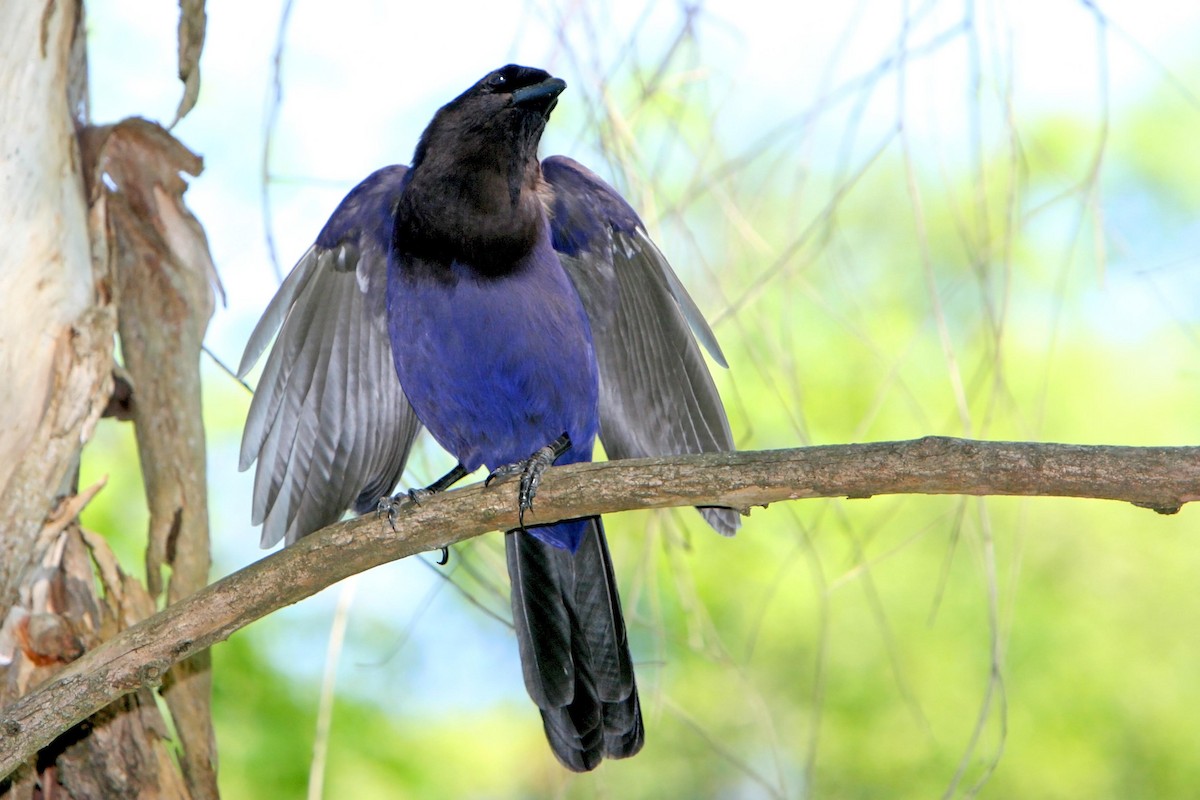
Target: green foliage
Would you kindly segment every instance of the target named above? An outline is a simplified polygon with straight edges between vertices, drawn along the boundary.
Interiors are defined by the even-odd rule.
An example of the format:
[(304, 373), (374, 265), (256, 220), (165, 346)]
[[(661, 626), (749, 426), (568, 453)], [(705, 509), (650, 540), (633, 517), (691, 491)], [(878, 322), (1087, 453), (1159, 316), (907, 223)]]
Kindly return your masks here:
[(245, 634), (237, 634), (213, 650), (214, 688), (213, 704), (221, 763), (220, 775), (222, 795), (226, 797), (301, 797), (305, 793), (316, 715), (316, 695), (297, 686), (268, 662)]
[(94, 437), (84, 450), (80, 468), (79, 485), (86, 488), (104, 480), (105, 485), (92, 503), (85, 507), (81, 515), (82, 525), (103, 533), (126, 572), (145, 578), (144, 551), (149, 518), (137, 449), (132, 426), (110, 419), (103, 419), (97, 426)]
[[(552, 761), (533, 708), (514, 694), (474, 707), (448, 701), (393, 715), (386, 697), (371, 702), (343, 671), (329, 744), (325, 797), (733, 797), (924, 798), (979, 790), (983, 797), (1109, 798), (1190, 796), (1200, 781), (1195, 708), (1200, 704), (1200, 638), (1193, 635), (1197, 508), (1170, 517), (1116, 504), (1080, 500), (881, 497), (865, 500), (802, 501), (755, 510), (735, 540), (716, 538), (693, 513), (621, 515), (608, 521), (647, 717), (646, 749), (638, 757), (574, 777)], [(910, 129), (907, 154), (897, 137), (875, 158), (797, 120), (747, 154), (718, 133), (731, 124), (686, 74), (645, 96), (638, 82), (615, 82), (610, 97), (623, 116), (588, 115), (564, 102), (555, 119), (604, 128), (600, 151), (620, 162), (614, 172), (714, 324), (732, 369), (717, 375), (740, 448), (750, 449), (945, 435), (1105, 444), (1189, 444), (1199, 440), (1195, 275), (1169, 269), (1200, 199), (1194, 141), (1200, 140), (1200, 113), (1167, 89), (1113, 112), (1107, 126), (1069, 111), (992, 121), (976, 158), (955, 158)], [(223, 794), (230, 799), (303, 797), (312, 753), (321, 651), (302, 665), (281, 665), (280, 632), (263, 622), (213, 651)], [(84, 466), (85, 485), (106, 461), (112, 480), (84, 520), (112, 537), (125, 565), (140, 563), (136, 534), (145, 528), (134, 453), (120, 426), (105, 422)], [(471, 569), (454, 573), (465, 594), (504, 616), (503, 554), (497, 536), (454, 555)], [(207, 371), (209, 441), (233, 449), (244, 414), (243, 392), (216, 371)], [(354, 624), (389, 643), (421, 610), (405, 605), (389, 615), (357, 610)], [(418, 659), (430, 671), (489, 656), (486, 645), (454, 651), (428, 634)], [(504, 628), (449, 591), (432, 627), (466, 618), (503, 638)], [(425, 692), (407, 669), (394, 668), (396, 693)], [(222, 473), (213, 479), (217, 519), (231, 481)], [(763, 132), (746, 119), (743, 145)], [(323, 638), (323, 630), (285, 634)]]

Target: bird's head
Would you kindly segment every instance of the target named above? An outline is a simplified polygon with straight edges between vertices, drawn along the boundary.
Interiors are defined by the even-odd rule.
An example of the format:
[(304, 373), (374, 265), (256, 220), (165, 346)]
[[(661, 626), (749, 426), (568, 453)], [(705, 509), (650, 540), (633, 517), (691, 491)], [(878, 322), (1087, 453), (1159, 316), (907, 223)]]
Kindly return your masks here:
[(407, 186), (396, 207), (393, 245), (401, 252), (446, 263), (460, 261), (489, 272), (501, 272), (511, 267), (532, 248), (546, 224), (541, 194), (546, 189), (537, 152), (540, 137), (566, 83), (539, 69), (509, 64), (490, 73), (438, 111), (423, 133), (415, 152)]
[(559, 95), (566, 87), (565, 82), (540, 69), (510, 64), (488, 74), (437, 112), (423, 134), (414, 154), (413, 167), (417, 168), (428, 159), (484, 159), (496, 164), (514, 160), (524, 163), (536, 162), (538, 143)]

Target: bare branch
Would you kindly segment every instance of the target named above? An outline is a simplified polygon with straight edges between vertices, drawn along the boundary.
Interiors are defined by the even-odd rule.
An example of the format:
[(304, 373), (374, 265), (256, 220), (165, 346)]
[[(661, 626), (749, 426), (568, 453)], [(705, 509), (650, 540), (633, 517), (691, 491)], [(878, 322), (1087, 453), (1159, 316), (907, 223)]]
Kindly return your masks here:
[[(548, 470), (539, 491), (537, 511), (525, 515), (531, 525), (598, 513), (702, 504), (744, 508), (792, 499), (822, 497), (860, 498), (897, 493), (1050, 496), (1120, 500), (1168, 514), (1178, 511), (1183, 504), (1200, 499), (1200, 447), (1127, 447), (991, 442), (929, 437), (920, 440), (569, 465)], [(517, 524), (514, 481), (478, 486), (442, 494), (398, 515), (393, 533), (385, 521), (369, 516), (332, 525), (207, 587), (87, 652), (42, 686), (0, 711), (0, 776), (5, 776), (57, 735), (129, 692), (159, 683), (173, 664), (219, 642), (258, 618), (300, 600), (344, 578), (378, 565)]]

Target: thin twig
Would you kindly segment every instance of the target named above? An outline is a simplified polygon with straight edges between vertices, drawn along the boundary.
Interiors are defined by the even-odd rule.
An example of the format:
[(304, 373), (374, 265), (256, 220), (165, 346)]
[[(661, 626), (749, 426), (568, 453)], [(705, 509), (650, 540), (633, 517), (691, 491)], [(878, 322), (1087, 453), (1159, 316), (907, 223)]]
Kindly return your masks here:
[(278, 119), (282, 102), (282, 61), (287, 29), (295, 0), (285, 0), (280, 16), (275, 45), (272, 56), (271, 69), (271, 82), (268, 95), (261, 155), (260, 198), (263, 217), (264, 231), (269, 257), (277, 283), (283, 283), (283, 274), (277, 252), (272, 226), (272, 213), (270, 197), (270, 185), (272, 178), (270, 167), (270, 158), (275, 129)]

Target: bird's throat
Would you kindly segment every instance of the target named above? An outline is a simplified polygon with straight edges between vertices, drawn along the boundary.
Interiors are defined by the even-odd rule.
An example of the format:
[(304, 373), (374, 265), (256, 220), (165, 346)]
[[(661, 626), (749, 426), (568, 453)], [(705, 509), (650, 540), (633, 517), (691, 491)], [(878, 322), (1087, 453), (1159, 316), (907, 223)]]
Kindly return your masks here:
[(514, 187), (514, 177), (493, 167), (444, 177), (415, 175), (398, 203), (392, 246), (401, 254), (447, 265), (454, 263), (466, 264), (485, 274), (503, 274), (522, 261), (536, 244), (544, 221), (544, 211), (534, 184), (526, 185), (526, 176), (520, 174)]

